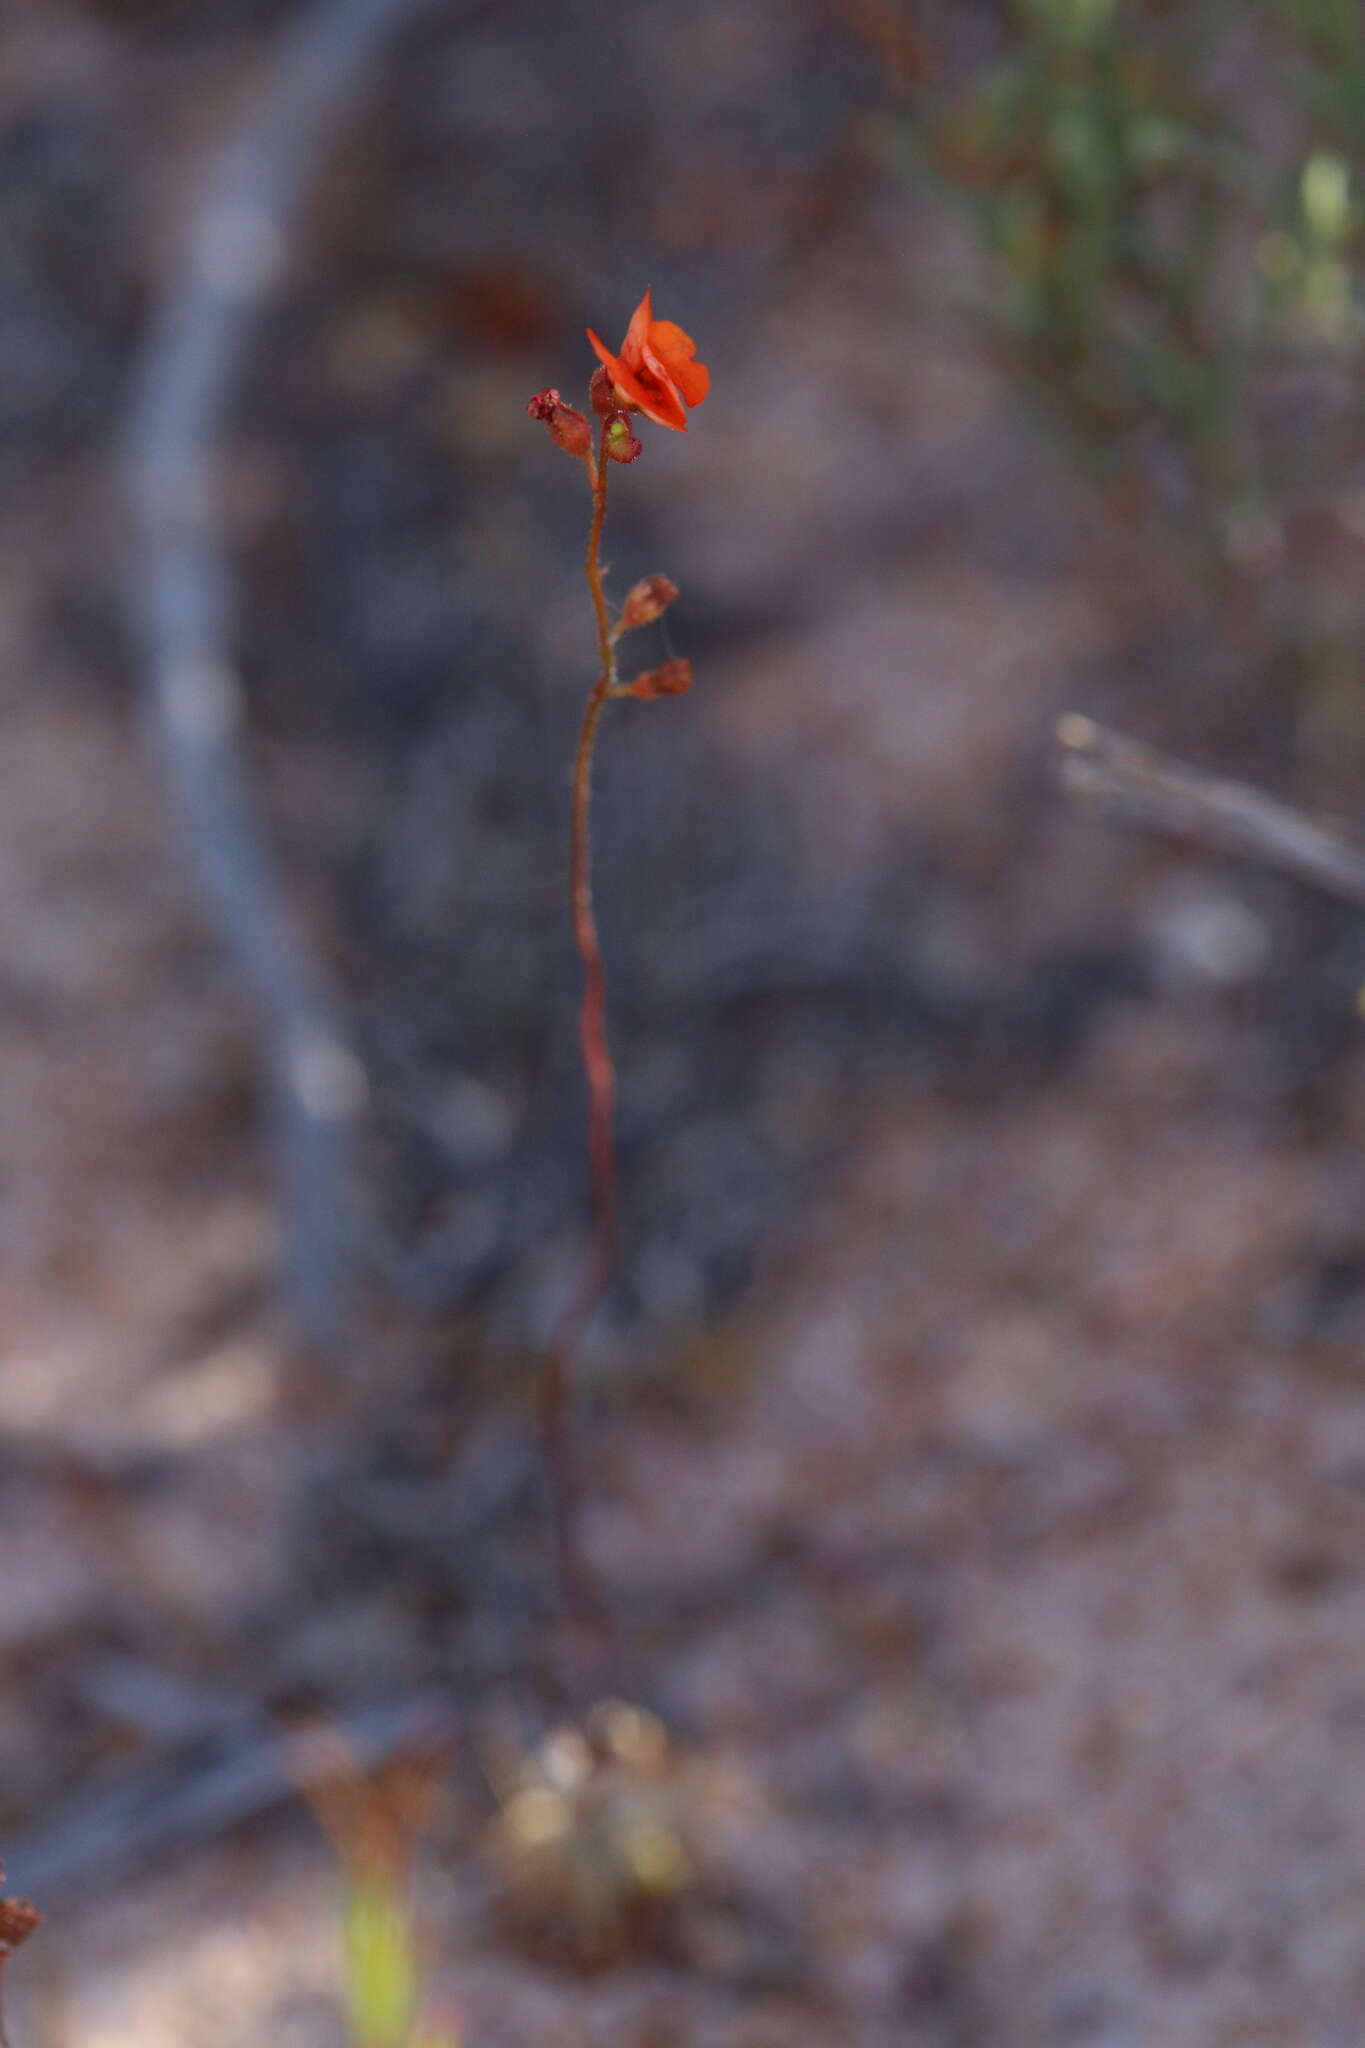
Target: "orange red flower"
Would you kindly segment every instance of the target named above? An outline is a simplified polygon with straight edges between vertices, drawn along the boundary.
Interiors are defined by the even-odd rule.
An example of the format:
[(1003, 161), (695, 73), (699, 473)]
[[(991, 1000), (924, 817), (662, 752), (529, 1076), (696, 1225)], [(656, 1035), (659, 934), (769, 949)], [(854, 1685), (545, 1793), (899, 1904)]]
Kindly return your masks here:
[(592, 329), (586, 330), (589, 341), (606, 370), (620, 402), (639, 411), (658, 424), (680, 431), (688, 430), (685, 410), (699, 405), (709, 393), (710, 377), (706, 366), (695, 360), (696, 344), (676, 323), (654, 319), (651, 290), (647, 290), (635, 311), (618, 355), (609, 351)]

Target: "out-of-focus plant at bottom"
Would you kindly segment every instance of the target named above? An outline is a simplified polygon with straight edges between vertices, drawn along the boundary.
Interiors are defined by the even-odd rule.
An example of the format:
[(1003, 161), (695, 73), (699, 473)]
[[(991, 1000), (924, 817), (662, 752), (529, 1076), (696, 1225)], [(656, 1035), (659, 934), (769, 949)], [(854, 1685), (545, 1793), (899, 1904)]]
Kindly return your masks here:
[(340, 1914), (343, 1950), (343, 2000), (350, 2048), (468, 2048), (458, 2016), (442, 2007), (431, 1991), (431, 1958), (422, 1928), (418, 1883), (424, 1846), (441, 1783), (438, 1768), (427, 1758), (399, 1757), (379, 1772), (369, 1773), (333, 1730), (320, 1729), (315, 1742), (334, 1753), (335, 1771), (310, 1786), (307, 1796), (337, 1857), (341, 1884)]
[(518, 1755), (487, 1748), (484, 1763), (500, 1801), (486, 1835), (485, 1852), (497, 1877), (500, 1915), (508, 1933), (521, 1947), (575, 1970), (603, 1969), (663, 1942), (672, 1913), (693, 1884), (693, 1859), (687, 1845), (669, 1737), (656, 1717), (626, 1701), (600, 1702), (581, 1724), (557, 1727), (530, 1753)]

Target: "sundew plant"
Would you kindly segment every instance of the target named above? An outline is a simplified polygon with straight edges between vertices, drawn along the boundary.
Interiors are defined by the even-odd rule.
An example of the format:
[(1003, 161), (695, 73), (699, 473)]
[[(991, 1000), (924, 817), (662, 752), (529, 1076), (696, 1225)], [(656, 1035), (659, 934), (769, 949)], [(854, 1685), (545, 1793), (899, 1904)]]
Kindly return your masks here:
[(572, 921), (583, 972), (580, 1038), (588, 1098), (588, 1140), (594, 1219), (593, 1247), (581, 1287), (571, 1301), (550, 1344), (542, 1379), (541, 1426), (562, 1588), (574, 1612), (587, 1617), (597, 1606), (579, 1537), (576, 1474), (569, 1408), (573, 1363), (584, 1333), (609, 1284), (617, 1251), (617, 1183), (614, 1135), (615, 1074), (606, 1029), (606, 972), (594, 909), (591, 840), (591, 768), (606, 706), (621, 698), (649, 701), (683, 694), (692, 684), (689, 662), (673, 658), (622, 681), (618, 648), (625, 635), (656, 622), (679, 595), (670, 578), (659, 572), (636, 582), (614, 614), (604, 587), (601, 547), (612, 466), (633, 464), (644, 451), (631, 423), (634, 417), (676, 431), (687, 432), (687, 412), (707, 398), (711, 380), (691, 338), (676, 323), (655, 318), (650, 290), (645, 291), (616, 354), (590, 329), (587, 337), (600, 362), (587, 387), (591, 416), (566, 402), (554, 387), (538, 392), (528, 404), (528, 415), (543, 422), (556, 446), (583, 465), (592, 503), (584, 568), (595, 626), (598, 672), (585, 702), (573, 767), (569, 868)]

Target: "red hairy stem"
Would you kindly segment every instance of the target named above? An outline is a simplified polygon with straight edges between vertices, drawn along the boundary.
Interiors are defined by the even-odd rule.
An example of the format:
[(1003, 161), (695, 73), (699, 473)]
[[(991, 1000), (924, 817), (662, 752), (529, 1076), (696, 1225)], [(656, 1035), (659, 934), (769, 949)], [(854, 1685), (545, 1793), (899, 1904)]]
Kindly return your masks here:
[(584, 976), (579, 1037), (588, 1092), (589, 1146), (594, 1225), (592, 1255), (582, 1283), (560, 1319), (545, 1362), (541, 1393), (541, 1425), (560, 1575), (567, 1602), (579, 1619), (596, 1619), (602, 1608), (580, 1543), (578, 1479), (569, 1409), (572, 1369), (582, 1337), (609, 1284), (616, 1256), (617, 1208), (614, 1132), (615, 1072), (606, 1037), (606, 977), (593, 903), (591, 844), (591, 778), (596, 741), (603, 709), (618, 687), (615, 647), (601, 574), (600, 549), (606, 509), (608, 472), (607, 433), (610, 422), (604, 419), (598, 453), (584, 457), (594, 500), (585, 569), (595, 617), (601, 670), (584, 706), (573, 771), (570, 874), (573, 925)]

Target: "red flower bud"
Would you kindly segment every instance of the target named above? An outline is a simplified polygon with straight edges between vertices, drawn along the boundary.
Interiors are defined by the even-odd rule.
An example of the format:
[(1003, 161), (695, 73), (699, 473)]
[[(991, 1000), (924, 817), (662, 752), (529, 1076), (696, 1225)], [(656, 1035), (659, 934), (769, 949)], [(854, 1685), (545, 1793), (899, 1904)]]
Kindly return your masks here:
[(577, 409), (565, 403), (557, 389), (549, 388), (534, 395), (527, 407), (528, 416), (544, 422), (553, 440), (566, 452), (580, 460), (591, 452), (591, 431), (586, 416)]
[(693, 680), (692, 663), (684, 657), (665, 662), (655, 669), (640, 674), (626, 686), (624, 693), (644, 701), (683, 694), (691, 688)]
[(593, 410), (604, 419), (614, 412), (620, 410), (621, 402), (616, 393), (609, 374), (605, 367), (599, 366), (591, 376), (588, 389)]
[(638, 581), (627, 593), (621, 610), (619, 629), (625, 631), (648, 625), (656, 621), (678, 597), (677, 586), (664, 574), (656, 573)]
[(633, 432), (627, 415), (623, 412), (616, 412), (607, 420), (604, 431), (604, 446), (607, 454), (611, 459), (623, 464), (631, 463), (643, 453), (643, 445)]

